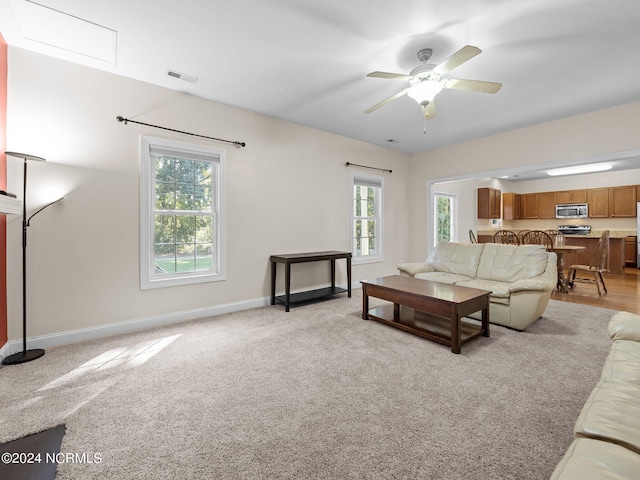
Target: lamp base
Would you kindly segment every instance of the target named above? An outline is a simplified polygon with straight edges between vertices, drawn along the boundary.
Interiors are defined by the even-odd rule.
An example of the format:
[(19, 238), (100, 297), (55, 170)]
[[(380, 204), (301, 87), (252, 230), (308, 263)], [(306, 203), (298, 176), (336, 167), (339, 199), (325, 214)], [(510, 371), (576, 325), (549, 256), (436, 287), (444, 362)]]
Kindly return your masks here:
[(5, 365), (14, 365), (29, 362), (44, 356), (46, 350), (40, 349), (33, 349), (24, 351), (22, 351), (8, 356), (1, 362)]

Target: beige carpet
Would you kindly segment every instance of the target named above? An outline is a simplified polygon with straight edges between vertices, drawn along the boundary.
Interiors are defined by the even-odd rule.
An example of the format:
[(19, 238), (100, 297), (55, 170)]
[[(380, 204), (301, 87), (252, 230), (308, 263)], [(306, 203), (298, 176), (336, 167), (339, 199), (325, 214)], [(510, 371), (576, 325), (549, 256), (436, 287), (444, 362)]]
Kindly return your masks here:
[(60, 452), (87, 454), (58, 466), (58, 479), (263, 479), (270, 478), (331, 479), (547, 479), (572, 439), (572, 427), (585, 400), (597, 380), (611, 343), (605, 329), (614, 311), (552, 301), (543, 317), (523, 333), (492, 325), (491, 338), (480, 338), (462, 347), (462, 355), (455, 355), (446, 347), (360, 317), (361, 293), (358, 289), (351, 300), (345, 297), (284, 311), (282, 306), (261, 308), (134, 334), (50, 349), (41, 360), (0, 369), (0, 443), (65, 422), (67, 428)]

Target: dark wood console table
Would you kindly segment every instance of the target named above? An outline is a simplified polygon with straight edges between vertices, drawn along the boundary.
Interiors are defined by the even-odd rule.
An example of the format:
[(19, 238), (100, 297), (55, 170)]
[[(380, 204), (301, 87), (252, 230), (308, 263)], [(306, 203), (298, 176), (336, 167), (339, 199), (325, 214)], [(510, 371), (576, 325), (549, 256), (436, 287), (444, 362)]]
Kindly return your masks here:
[[(271, 267), (271, 305), (275, 305), (276, 301), (284, 304), (288, 313), (291, 304), (311, 301), (328, 297), (341, 293), (347, 292), (349, 297), (351, 297), (351, 263), (352, 253), (340, 251), (325, 251), (317, 252), (275, 255), (270, 255)], [(316, 262), (319, 261), (330, 261), (331, 269), (331, 286), (324, 288), (291, 294), (291, 265), (298, 263)], [(346, 259), (347, 273), (347, 289), (336, 287), (335, 282), (336, 259), (342, 259)], [(284, 264), (285, 270), (285, 294), (280, 296), (276, 296), (276, 275), (278, 262)]]

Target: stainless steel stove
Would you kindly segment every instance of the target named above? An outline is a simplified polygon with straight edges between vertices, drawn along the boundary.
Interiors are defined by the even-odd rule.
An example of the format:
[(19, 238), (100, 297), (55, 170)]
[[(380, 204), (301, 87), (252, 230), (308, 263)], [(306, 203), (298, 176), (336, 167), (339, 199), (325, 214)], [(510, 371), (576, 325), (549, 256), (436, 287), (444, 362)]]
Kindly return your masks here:
[(558, 225), (558, 231), (565, 235), (587, 235), (591, 233), (591, 225)]

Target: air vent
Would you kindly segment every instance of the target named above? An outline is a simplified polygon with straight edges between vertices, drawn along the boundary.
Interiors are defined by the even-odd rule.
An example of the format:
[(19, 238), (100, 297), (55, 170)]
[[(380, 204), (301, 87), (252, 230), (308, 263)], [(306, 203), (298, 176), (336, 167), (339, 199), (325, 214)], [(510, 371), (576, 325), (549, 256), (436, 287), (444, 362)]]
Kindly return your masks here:
[(194, 84), (198, 81), (198, 78), (193, 76), (187, 75), (170, 69), (166, 71), (168, 76), (183, 80)]

